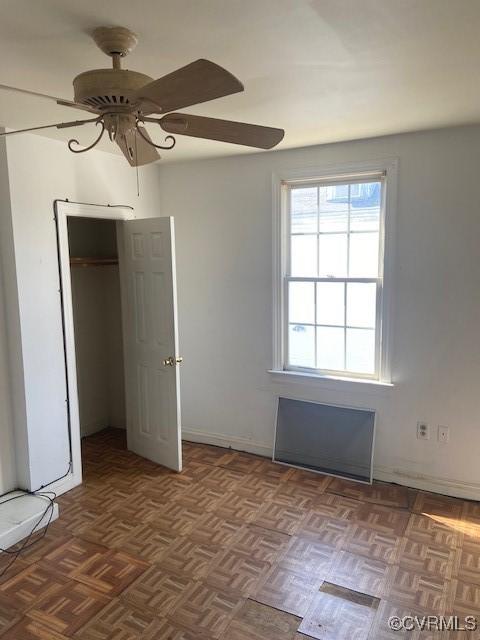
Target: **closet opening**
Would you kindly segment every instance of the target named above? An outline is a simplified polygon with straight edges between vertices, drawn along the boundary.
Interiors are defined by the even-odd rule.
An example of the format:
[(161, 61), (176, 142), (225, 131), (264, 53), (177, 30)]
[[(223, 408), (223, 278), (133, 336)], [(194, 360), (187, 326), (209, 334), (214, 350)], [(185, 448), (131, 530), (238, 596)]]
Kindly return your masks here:
[[(80, 433), (83, 448), (91, 448), (93, 443), (102, 443), (102, 452), (111, 445), (112, 449), (126, 448), (126, 412), (124, 353), (121, 299), (121, 286), (117, 234), (117, 224), (116, 220), (76, 217), (68, 216), (67, 221), (76, 366)], [(88, 438), (96, 434), (95, 438)]]

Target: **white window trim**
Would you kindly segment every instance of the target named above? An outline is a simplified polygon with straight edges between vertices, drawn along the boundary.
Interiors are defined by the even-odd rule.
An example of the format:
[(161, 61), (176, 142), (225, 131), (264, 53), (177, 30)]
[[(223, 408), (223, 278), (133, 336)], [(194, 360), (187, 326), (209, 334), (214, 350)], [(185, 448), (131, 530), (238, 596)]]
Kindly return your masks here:
[[(272, 249), (273, 277), (273, 363), (270, 372), (277, 381), (285, 379), (300, 382), (310, 383), (315, 380), (328, 382), (328, 386), (334, 385), (349, 386), (358, 384), (367, 389), (370, 384), (380, 388), (392, 388), (391, 365), (394, 283), (395, 219), (396, 215), (398, 163), (398, 158), (387, 158), (375, 160), (333, 164), (296, 169), (287, 169), (272, 173), (272, 185), (273, 245)], [(284, 279), (287, 272), (288, 247), (286, 190), (282, 183), (300, 180), (323, 180), (331, 178), (347, 177), (368, 172), (385, 172), (385, 210), (383, 230), (384, 234), (384, 257), (382, 310), (382, 326), (379, 379), (367, 379), (360, 377), (327, 375), (319, 373), (289, 370), (284, 370), (285, 354), (285, 339), (284, 312), (285, 302)]]

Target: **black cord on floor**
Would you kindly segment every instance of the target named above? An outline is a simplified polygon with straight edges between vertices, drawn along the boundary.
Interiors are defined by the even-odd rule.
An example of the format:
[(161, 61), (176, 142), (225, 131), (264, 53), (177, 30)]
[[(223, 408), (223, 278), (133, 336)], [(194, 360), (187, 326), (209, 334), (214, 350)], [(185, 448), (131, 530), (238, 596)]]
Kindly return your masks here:
[[(41, 491), (45, 488), (63, 479), (69, 475), (71, 471), (72, 463), (70, 462), (66, 473), (58, 478), (48, 483), (43, 485), (34, 491), (17, 489), (24, 492), (19, 495), (13, 496), (4, 501), (0, 502), (0, 509), (2, 505), (27, 496), (36, 496), (47, 499), (48, 505), (26, 538), (22, 541), (17, 549), (4, 549), (0, 547), (0, 555), (4, 553), (12, 555), (12, 559), (0, 573), (0, 579), (4, 576), (23, 552), (29, 549), (39, 542), (46, 535), (53, 516), (55, 503), (54, 502), (57, 496), (55, 492), (51, 491)], [(41, 533), (36, 539), (30, 542), (37, 529), (47, 516), (48, 513), (48, 520)], [(1, 497), (8, 494), (3, 494)]]

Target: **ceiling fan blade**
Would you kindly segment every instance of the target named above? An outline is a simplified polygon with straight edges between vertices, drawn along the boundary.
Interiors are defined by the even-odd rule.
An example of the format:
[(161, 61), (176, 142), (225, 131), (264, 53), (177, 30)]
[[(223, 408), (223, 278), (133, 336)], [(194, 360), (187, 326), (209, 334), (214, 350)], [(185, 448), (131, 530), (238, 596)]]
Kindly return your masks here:
[(69, 101), (61, 99), (57, 99), (56, 101), (58, 105), (77, 109), (85, 111), (92, 113), (99, 113), (94, 109), (89, 107), (72, 101)]
[(40, 130), (51, 128), (55, 128), (60, 129), (72, 127), (80, 126), (84, 124), (97, 122), (99, 118), (94, 118), (90, 119), (84, 120), (79, 120), (68, 122), (51, 124), (27, 128), (19, 130), (0, 132), (0, 136), (4, 136), (23, 133)]
[(0, 90), (2, 90), (20, 93), (31, 96), (49, 100), (57, 102), (58, 105), (72, 107), (83, 110), (93, 113), (97, 113), (93, 109), (76, 103), (75, 102), (62, 99), (50, 95), (32, 91), (11, 86), (7, 85), (0, 84)]
[(277, 145), (284, 137), (284, 130), (276, 128), (199, 116), (179, 113), (173, 113), (165, 116), (158, 121), (161, 127), (168, 133), (184, 135), (265, 149), (270, 149)]
[(152, 82), (137, 90), (136, 97), (140, 102), (146, 103), (142, 109), (143, 114), (154, 113), (164, 113), (243, 91), (244, 87), (240, 81), (228, 71), (213, 62), (204, 59), (200, 59)]
[[(130, 130), (123, 136), (117, 136), (116, 141), (130, 165), (133, 167), (145, 165), (154, 162), (161, 158), (156, 149), (147, 142), (135, 131)], [(145, 128), (138, 125), (141, 129), (144, 136), (149, 140), (151, 139)]]

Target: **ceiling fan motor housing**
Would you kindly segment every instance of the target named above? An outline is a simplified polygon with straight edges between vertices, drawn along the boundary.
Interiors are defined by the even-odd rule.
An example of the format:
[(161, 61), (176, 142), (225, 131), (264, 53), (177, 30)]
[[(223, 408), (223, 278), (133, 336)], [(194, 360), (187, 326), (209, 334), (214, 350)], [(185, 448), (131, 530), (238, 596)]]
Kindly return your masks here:
[(135, 91), (152, 81), (151, 77), (135, 71), (120, 69), (100, 69), (83, 72), (73, 80), (75, 102), (91, 107), (101, 112), (132, 112), (132, 98)]

